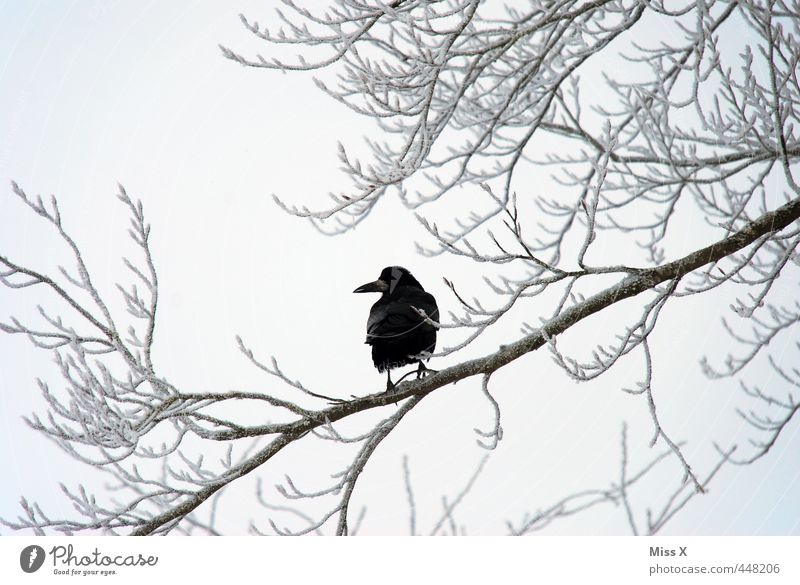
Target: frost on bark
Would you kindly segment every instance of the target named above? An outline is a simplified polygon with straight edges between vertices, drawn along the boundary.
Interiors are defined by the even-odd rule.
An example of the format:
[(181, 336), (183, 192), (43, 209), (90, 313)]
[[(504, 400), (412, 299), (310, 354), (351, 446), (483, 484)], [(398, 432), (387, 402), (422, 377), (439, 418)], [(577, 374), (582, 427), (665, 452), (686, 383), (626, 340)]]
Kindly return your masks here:
[[(623, 390), (643, 401), (652, 420), (652, 460), (629, 470), (629, 428), (621, 428), (621, 464), (606, 486), (571, 493), (508, 522), (508, 532), (523, 535), (605, 502), (621, 506), (633, 533), (655, 533), (708, 485), (723, 465), (752, 463), (769, 452), (798, 410), (798, 342), (791, 352), (771, 353), (774, 340), (797, 339), (800, 304), (777, 280), (797, 286), (800, 236), (798, 108), (800, 104), (800, 6), (795, 2), (530, 1), (525, 5), (469, 1), (336, 2), (321, 10), (282, 0), (285, 7), (264, 26), (243, 15), (245, 29), (265, 42), (264, 55), (245, 55), (223, 46), (224, 56), (243, 65), (280, 71), (318, 71), (318, 88), (376, 123), (367, 159), (357, 159), (342, 145), (339, 154), (353, 187), (345, 193), (332, 193), (328, 205), (275, 198), (284, 211), (310, 220), (317, 229), (333, 234), (353, 229), (387, 196), (398, 196), (423, 227), (420, 255), (466, 258), (486, 282), (488, 292), (466, 291), (450, 280), (454, 310), (439, 324), (461, 336), (438, 355), (456, 354), (497, 324), (522, 328), (495, 351), (385, 391), (345, 400), (327, 398), (329, 390), (308, 388), (281, 370), (276, 359), (256, 356), (240, 338), (239, 348), (249, 363), (294, 392), (296, 400), (280, 399), (267, 389), (194, 393), (165, 380), (152, 360), (159, 289), (142, 206), (121, 189), (119, 197), (129, 211), (140, 258), (126, 260), (131, 282), (118, 286), (129, 315), (113, 315), (94, 284), (77, 243), (62, 224), (57, 203), (32, 199), (14, 184), (14, 192), (57, 231), (74, 255), (74, 266), (51, 275), (18, 264), (0, 250), (0, 279), (9, 288), (48, 287), (57, 302), (41, 311), (41, 325), (10, 320), (0, 326), (5, 333), (27, 335), (35, 346), (56, 352), (66, 394), (39, 380), (49, 411), (29, 418), (31, 427), (55, 440), (70, 456), (104, 469), (115, 479), (112, 495), (63, 488), (78, 512), (73, 518), (53, 518), (35, 503), (23, 500), (20, 518), (2, 520), (7, 526), (39, 532), (97, 530), (113, 533), (215, 532), (216, 499), (240, 477), (276, 465), (271, 459), (291, 443), (313, 440), (331, 441), (352, 455), (346, 468), (310, 489), (286, 477), (279, 489), (285, 501), (275, 502), (258, 486), (259, 511), (283, 519), (251, 524), (253, 533), (355, 533), (363, 517), (353, 493), (362, 472), (383, 441), (428, 394), (467, 378), (477, 377), (492, 417), (476, 427), (478, 445), (491, 452), (503, 441), (502, 410), (492, 393), (492, 375), (533, 351), (547, 351), (567, 376), (578, 381), (596, 379), (631, 354), (643, 365), (638, 382)], [(718, 295), (736, 290), (737, 301), (721, 315), (737, 352), (697, 357), (709, 378), (727, 378), (750, 397), (750, 410), (740, 414), (752, 426), (752, 446), (720, 445), (718, 463), (707, 469), (695, 469), (672, 430), (660, 422), (654, 372), (662, 362), (650, 345), (664, 307), (692, 295)], [(664, 460), (678, 461), (684, 476), (680, 487), (645, 511), (635, 509), (627, 494)], [(430, 527), (420, 527), (416, 513), (411, 463), (402, 461), (411, 533), (460, 533), (453, 513), (484, 469), (484, 458), (456, 497), (443, 500), (442, 517)], [(572, 326), (628, 299), (637, 307), (578, 351), (564, 350), (560, 339)], [(218, 406), (245, 402), (270, 422), (253, 426), (219, 415)], [(337, 424), (369, 410), (381, 411), (383, 418), (352, 436)], [(782, 385), (765, 390), (747, 372), (756, 361), (764, 359)], [(203, 457), (212, 444), (224, 454), (212, 462)]]

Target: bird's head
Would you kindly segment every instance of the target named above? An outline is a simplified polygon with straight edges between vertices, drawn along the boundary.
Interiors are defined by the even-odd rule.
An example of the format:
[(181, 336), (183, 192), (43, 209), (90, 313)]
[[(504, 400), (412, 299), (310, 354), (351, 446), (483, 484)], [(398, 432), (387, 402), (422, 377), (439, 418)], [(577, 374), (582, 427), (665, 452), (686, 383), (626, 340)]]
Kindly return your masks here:
[(396, 266), (384, 268), (377, 280), (363, 285), (357, 288), (352, 292), (356, 293), (375, 292), (391, 295), (398, 286), (409, 286), (418, 288), (423, 290), (421, 285), (406, 268)]

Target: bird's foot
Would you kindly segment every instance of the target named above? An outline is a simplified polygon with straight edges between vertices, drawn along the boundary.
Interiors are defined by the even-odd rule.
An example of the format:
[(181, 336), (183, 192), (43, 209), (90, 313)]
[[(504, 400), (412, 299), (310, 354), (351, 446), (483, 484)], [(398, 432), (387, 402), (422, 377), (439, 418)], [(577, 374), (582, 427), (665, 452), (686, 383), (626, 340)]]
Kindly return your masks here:
[(420, 361), (419, 366), (417, 370), (417, 379), (419, 379), (428, 376), (428, 375), (438, 373), (438, 371), (431, 369), (426, 366)]

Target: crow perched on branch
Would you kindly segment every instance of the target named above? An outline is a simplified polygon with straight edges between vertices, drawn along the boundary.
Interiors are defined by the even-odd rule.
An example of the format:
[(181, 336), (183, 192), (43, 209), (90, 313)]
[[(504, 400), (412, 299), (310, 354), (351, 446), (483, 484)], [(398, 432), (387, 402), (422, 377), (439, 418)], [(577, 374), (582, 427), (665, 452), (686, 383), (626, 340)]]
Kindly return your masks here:
[(381, 292), (382, 296), (372, 307), (368, 318), (366, 343), (372, 346), (372, 359), (379, 372), (387, 371), (387, 391), (393, 387), (390, 376), (390, 369), (418, 362), (418, 377), (428, 370), (422, 361), (426, 354), (432, 353), (435, 349), (437, 329), (414, 309), (422, 310), (431, 320), (438, 321), (439, 316), (436, 301), (405, 268), (395, 266), (384, 268), (378, 280), (363, 285), (354, 290), (353, 293)]

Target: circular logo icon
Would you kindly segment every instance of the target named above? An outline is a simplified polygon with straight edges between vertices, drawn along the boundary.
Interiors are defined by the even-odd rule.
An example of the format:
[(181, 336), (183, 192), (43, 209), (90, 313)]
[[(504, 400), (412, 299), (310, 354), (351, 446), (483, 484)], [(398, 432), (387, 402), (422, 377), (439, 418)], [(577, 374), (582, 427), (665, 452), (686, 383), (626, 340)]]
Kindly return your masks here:
[(27, 573), (32, 573), (41, 568), (45, 560), (45, 551), (41, 546), (35, 545), (31, 545), (24, 548), (20, 554), (20, 565), (23, 571)]

